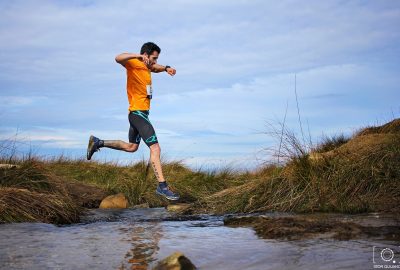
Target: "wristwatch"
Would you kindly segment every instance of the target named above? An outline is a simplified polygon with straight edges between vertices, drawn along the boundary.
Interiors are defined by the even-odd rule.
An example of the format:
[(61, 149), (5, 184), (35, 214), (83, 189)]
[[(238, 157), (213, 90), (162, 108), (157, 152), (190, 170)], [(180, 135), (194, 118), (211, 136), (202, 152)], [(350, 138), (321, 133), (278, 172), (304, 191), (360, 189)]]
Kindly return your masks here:
[(168, 68), (171, 68), (171, 66), (167, 65), (164, 70), (165, 71), (167, 71)]

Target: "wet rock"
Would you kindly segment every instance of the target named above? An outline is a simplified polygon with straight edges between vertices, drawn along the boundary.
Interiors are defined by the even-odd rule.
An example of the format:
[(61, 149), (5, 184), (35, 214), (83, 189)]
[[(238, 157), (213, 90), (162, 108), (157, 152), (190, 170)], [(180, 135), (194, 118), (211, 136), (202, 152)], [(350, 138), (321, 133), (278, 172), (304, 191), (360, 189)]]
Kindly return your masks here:
[(99, 208), (127, 208), (128, 206), (128, 201), (123, 193), (119, 193), (117, 194), (108, 196), (101, 201)]
[(183, 253), (180, 252), (176, 252), (160, 261), (153, 269), (154, 270), (193, 270), (197, 269), (195, 266)]
[(137, 209), (150, 208), (149, 204), (146, 202), (146, 203), (135, 205), (130, 208), (132, 209)]
[(169, 204), (166, 208), (168, 211), (181, 213), (185, 211), (190, 208), (191, 204), (185, 203), (180, 203), (178, 204)]

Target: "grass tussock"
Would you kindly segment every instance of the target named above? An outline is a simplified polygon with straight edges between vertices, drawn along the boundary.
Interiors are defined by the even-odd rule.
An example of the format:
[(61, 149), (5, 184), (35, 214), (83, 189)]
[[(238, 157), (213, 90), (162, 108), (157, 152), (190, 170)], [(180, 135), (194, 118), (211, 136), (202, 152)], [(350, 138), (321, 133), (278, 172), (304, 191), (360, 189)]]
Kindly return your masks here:
[(322, 153), (330, 151), (335, 149), (346, 143), (350, 140), (350, 137), (348, 137), (343, 134), (338, 134), (340, 135), (328, 136), (324, 136), (319, 144), (314, 148), (311, 150), (315, 153)]
[(394, 120), (387, 123), (383, 125), (379, 126), (371, 126), (364, 128), (357, 132), (355, 136), (369, 135), (372, 134), (390, 134), (388, 133), (396, 134), (400, 133), (400, 119), (394, 119)]
[(399, 211), (400, 193), (400, 134), (399, 129), (400, 121), (397, 119), (383, 126), (388, 128), (368, 128), (369, 132), (361, 131), (348, 140), (342, 137), (327, 140), (317, 148), (318, 152), (314, 152), (311, 147), (305, 147), (290, 131), (284, 131), (282, 140), (281, 157), (286, 159), (286, 163), (277, 170), (265, 169), (270, 174), (255, 175), (252, 180), (240, 186), (230, 188), (214, 194), (205, 199), (201, 205), (217, 213), (234, 212), (282, 211), (304, 212), (323, 211), (353, 213), (372, 211)]
[(0, 187), (0, 223), (11, 222), (40, 222), (60, 224), (78, 222), (79, 218), (80, 208), (68, 197), (58, 193), (43, 193), (16, 188)]
[(31, 221), (53, 223), (59, 224), (77, 222), (79, 221), (79, 213), (83, 212), (83, 207), (98, 205), (107, 192), (93, 186), (85, 185), (77, 182), (71, 179), (66, 179), (55, 174), (49, 169), (45, 162), (30, 158), (25, 160), (13, 161), (18, 166), (11, 168), (0, 168), (0, 223), (9, 222), (14, 222)]

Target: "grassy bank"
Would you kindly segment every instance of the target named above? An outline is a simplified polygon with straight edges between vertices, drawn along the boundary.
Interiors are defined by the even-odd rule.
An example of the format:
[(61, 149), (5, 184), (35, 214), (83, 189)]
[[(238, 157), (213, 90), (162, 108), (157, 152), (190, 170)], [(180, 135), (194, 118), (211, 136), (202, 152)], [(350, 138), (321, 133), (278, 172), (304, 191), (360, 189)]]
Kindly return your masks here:
[[(351, 137), (337, 136), (325, 139), (314, 147), (304, 145), (286, 129), (281, 134), (278, 154), (285, 165), (267, 165), (252, 172), (237, 172), (227, 169), (216, 172), (193, 171), (178, 162), (163, 163), (164, 173), (169, 182), (181, 195), (182, 201), (192, 203), (191, 212), (222, 213), (269, 211), (313, 212), (317, 211), (350, 213), (372, 211), (399, 211), (400, 199), (400, 120), (397, 119), (382, 126), (365, 128)], [(11, 163), (20, 166), (13, 168), (0, 168), (0, 222), (25, 221), (37, 221), (57, 223), (65, 223), (76, 222), (85, 207), (97, 207), (104, 196), (121, 192), (127, 196), (130, 205), (148, 203), (151, 207), (164, 206), (168, 203), (155, 194), (156, 180), (146, 161), (126, 166), (82, 160), (72, 160), (61, 157), (49, 160), (41, 160), (32, 156), (24, 159), (2, 158), (1, 163)]]
[[(71, 177), (63, 177), (54, 173), (51, 168), (52, 161), (45, 161), (30, 157), (23, 160), (13, 160), (11, 161), (15, 166), (10, 168), (4, 167), (0, 167), (0, 223), (5, 222), (37, 221), (60, 224), (78, 222), (79, 216), (85, 208), (97, 207), (103, 198), (109, 194), (107, 190), (95, 185), (85, 184)], [(7, 161), (9, 165), (10, 160), (3, 160), (0, 163), (3, 164)]]
[[(38, 221), (56, 223), (66, 223), (77, 222), (84, 208), (98, 207), (102, 199), (108, 195), (124, 192), (131, 206), (144, 203), (148, 203), (150, 207), (158, 207), (165, 206), (169, 203), (155, 194), (157, 182), (152, 170), (145, 161), (127, 166), (120, 166), (110, 163), (89, 162), (84, 160), (73, 160), (62, 157), (56, 159), (46, 160), (31, 157), (25, 160), (11, 160), (13, 164), (17, 166), (12, 168), (0, 168), (0, 222)], [(242, 184), (248, 179), (247, 174), (236, 174), (227, 170), (220, 172), (195, 172), (176, 162), (163, 163), (164, 173), (170, 184), (180, 192), (182, 202), (195, 203), (208, 196), (223, 189)], [(10, 163), (10, 160), (2, 160), (1, 163)]]
[(266, 167), (258, 173), (248, 182), (240, 186), (227, 189), (207, 197), (201, 207), (218, 213), (231, 212), (253, 212), (271, 210), (279, 211), (310, 212), (316, 211), (354, 213), (373, 211), (400, 211), (400, 118), (379, 127), (371, 127), (363, 129), (350, 138), (328, 138), (313, 148), (305, 148), (299, 140), (286, 130), (283, 134), (283, 151), (282, 156), (288, 160), (283, 167)]

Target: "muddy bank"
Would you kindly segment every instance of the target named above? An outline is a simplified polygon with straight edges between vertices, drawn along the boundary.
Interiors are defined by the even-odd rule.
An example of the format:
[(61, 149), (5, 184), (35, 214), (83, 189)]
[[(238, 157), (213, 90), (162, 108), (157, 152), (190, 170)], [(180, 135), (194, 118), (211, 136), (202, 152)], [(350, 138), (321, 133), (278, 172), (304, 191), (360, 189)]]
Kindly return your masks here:
[(234, 227), (253, 227), (259, 237), (267, 239), (299, 240), (311, 238), (333, 238), (337, 240), (347, 240), (360, 238), (375, 237), (383, 238), (387, 240), (391, 240), (400, 241), (400, 221), (396, 220), (390, 224), (360, 224), (361, 222), (348, 221), (340, 220), (336, 218), (304, 217), (300, 216), (294, 217), (278, 217), (256, 216), (250, 216), (246, 217), (226, 217), (224, 220), (224, 225)]

